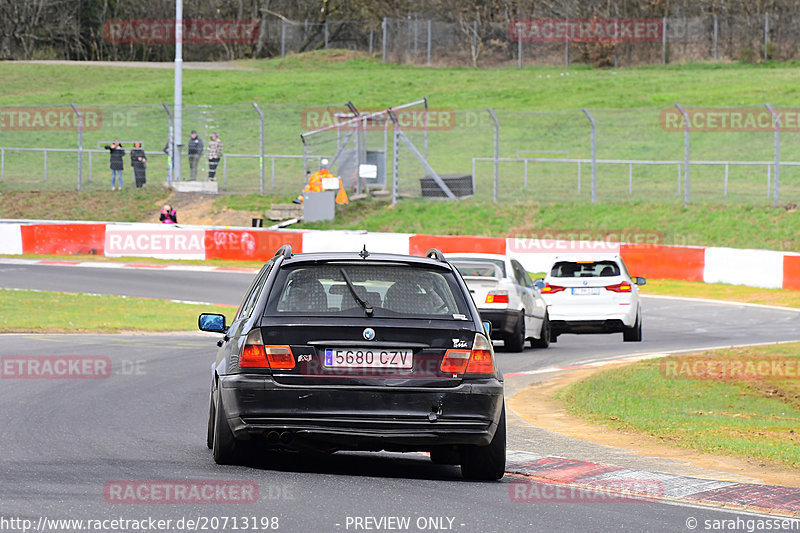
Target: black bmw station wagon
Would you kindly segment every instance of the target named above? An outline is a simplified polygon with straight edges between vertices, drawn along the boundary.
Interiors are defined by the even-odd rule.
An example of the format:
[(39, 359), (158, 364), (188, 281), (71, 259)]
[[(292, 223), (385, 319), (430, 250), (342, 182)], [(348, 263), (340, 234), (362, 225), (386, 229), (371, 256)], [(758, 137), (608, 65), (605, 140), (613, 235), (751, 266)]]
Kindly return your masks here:
[(333, 452), (340, 450), (428, 451), (434, 463), (459, 464), (466, 479), (498, 480), (504, 475), (506, 439), (503, 379), (495, 364), (493, 348), (464, 280), (438, 249), (429, 251), (426, 257), (368, 253), (323, 253), (293, 254), (288, 244), (263, 266), (247, 292), (230, 326), (223, 315), (203, 314), (198, 318), (200, 330), (223, 333), (212, 377), (207, 442), (217, 464), (233, 464), (242, 460), (246, 450), (271, 448)]

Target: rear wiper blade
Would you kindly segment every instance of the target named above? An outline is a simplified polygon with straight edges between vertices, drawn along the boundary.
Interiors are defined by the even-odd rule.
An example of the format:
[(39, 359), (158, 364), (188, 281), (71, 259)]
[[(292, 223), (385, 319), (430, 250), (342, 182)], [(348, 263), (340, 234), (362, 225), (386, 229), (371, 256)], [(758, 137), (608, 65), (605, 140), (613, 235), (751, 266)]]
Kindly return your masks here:
[(361, 298), (358, 294), (354, 285), (351, 281), (343, 267), (340, 271), (356, 302), (364, 309), (367, 316), (370, 317), (373, 315), (373, 309), (371, 305), (365, 300)]

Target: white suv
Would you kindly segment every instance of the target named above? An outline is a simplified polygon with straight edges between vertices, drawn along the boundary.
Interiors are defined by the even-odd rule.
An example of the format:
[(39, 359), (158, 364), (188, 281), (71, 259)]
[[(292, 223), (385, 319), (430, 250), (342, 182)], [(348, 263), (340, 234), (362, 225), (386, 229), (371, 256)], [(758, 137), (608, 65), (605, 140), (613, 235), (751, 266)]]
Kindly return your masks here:
[(620, 256), (611, 256), (602, 258), (587, 256), (558, 257), (543, 281), (541, 292), (547, 303), (551, 326), (551, 342), (556, 342), (559, 334), (566, 333), (623, 333), (623, 340), (627, 342), (637, 342), (642, 340), (642, 313), (638, 286), (646, 283), (645, 278), (630, 276)]

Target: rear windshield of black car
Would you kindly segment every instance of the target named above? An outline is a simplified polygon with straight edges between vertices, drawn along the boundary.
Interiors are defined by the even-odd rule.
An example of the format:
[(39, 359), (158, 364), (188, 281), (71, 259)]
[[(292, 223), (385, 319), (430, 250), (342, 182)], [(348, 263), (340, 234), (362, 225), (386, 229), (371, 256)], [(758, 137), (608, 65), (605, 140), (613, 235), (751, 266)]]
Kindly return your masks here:
[[(279, 272), (269, 297), (265, 315), (323, 315), (364, 317), (366, 313), (365, 306), (373, 308), (373, 317), (420, 317), (440, 319), (471, 320), (466, 302), (453, 273), (447, 270), (397, 264), (386, 265), (376, 264), (329, 263), (286, 267)], [(353, 294), (354, 290), (363, 303), (359, 303)], [(353, 285), (353, 289), (348, 284), (347, 280)]]
[(621, 275), (620, 266), (614, 261), (608, 259), (603, 261), (584, 261), (574, 262), (566, 261), (556, 262), (551, 271), (550, 275), (553, 277), (563, 278), (574, 277), (611, 277)]

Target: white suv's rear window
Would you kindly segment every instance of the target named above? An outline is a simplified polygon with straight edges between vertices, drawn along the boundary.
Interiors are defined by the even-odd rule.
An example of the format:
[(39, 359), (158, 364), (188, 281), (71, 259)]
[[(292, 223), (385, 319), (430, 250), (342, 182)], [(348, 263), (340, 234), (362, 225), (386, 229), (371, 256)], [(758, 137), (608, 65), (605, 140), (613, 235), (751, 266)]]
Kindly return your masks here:
[(620, 267), (614, 260), (604, 260), (602, 261), (564, 261), (556, 262), (552, 268), (550, 274), (551, 277), (563, 278), (580, 277), (611, 277), (621, 275)]

